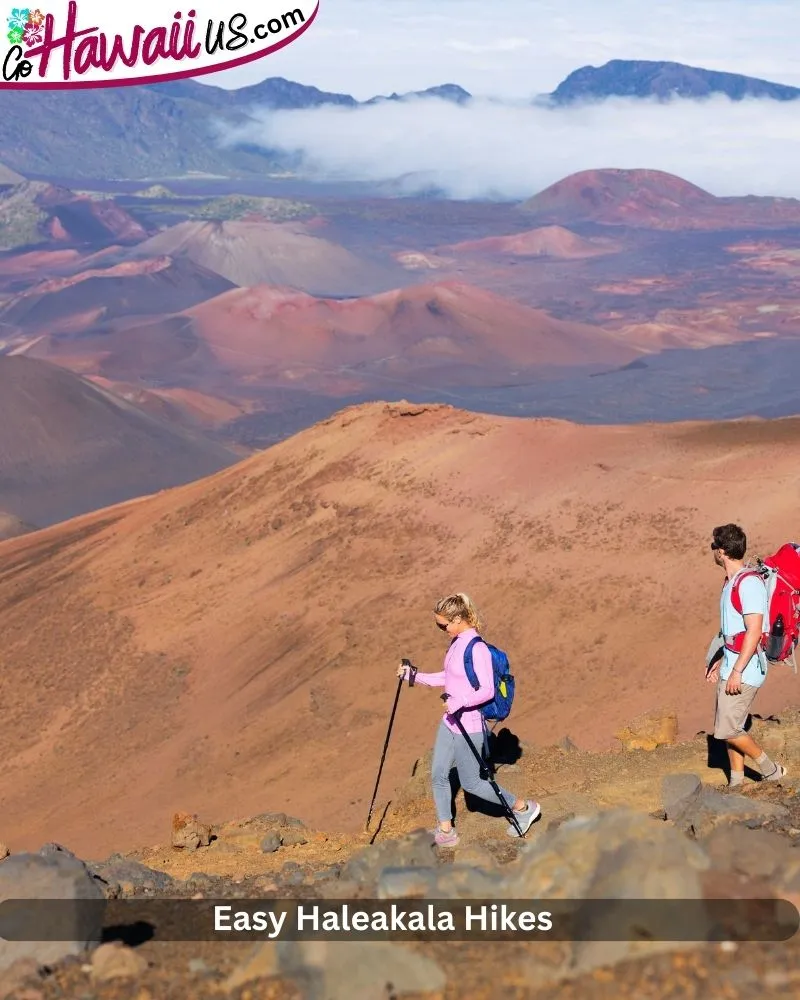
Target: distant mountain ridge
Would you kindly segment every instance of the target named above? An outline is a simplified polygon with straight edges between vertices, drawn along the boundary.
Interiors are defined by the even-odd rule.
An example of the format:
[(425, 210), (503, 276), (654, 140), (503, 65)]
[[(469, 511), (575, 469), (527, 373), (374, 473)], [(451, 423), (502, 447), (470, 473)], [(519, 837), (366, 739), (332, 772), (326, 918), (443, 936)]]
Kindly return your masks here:
[(800, 89), (744, 75), (710, 70), (674, 62), (615, 59), (599, 67), (585, 66), (570, 73), (551, 94), (544, 95), (544, 100), (556, 105), (565, 105), (585, 101), (597, 101), (612, 97), (655, 98), (666, 101), (676, 98), (700, 99), (716, 94), (724, 94), (732, 100), (739, 101), (749, 97), (788, 101), (800, 99)]
[[(189, 80), (139, 86), (68, 91), (38, 91), (4, 90), (0, 96), (0, 140), (6, 166), (22, 174), (70, 178), (135, 179), (169, 178), (193, 173), (232, 176), (263, 175), (266, 170), (286, 168), (286, 157), (253, 146), (221, 147), (216, 122), (236, 128), (249, 122), (255, 109), (296, 110), (327, 106), (356, 108), (384, 101), (400, 101), (418, 98), (439, 98), (464, 104), (472, 95), (453, 84), (361, 102), (349, 95), (329, 92), (276, 77), (234, 91)], [(42, 123), (40, 128), (31, 129), (31, 121)]]

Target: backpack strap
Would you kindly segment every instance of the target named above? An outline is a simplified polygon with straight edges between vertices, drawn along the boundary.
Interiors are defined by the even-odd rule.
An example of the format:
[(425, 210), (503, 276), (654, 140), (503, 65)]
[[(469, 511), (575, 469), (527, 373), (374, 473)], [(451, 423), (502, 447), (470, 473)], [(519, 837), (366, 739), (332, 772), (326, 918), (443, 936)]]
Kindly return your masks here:
[(474, 669), (472, 650), (476, 643), (483, 641), (480, 636), (475, 636), (468, 644), (464, 653), (464, 666), (467, 679), (474, 690), (479, 690), (480, 684)]
[(742, 615), (742, 606), (739, 588), (742, 581), (749, 576), (757, 576), (761, 580), (761, 575), (756, 569), (746, 569), (735, 575), (730, 597), (732, 606), (738, 614)]

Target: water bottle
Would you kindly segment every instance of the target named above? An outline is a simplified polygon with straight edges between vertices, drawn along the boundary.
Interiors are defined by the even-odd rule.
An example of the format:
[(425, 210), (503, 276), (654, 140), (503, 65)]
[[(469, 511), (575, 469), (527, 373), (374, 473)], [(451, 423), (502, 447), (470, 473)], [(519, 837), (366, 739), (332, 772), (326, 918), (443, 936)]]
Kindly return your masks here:
[(766, 655), (768, 659), (775, 661), (779, 660), (784, 645), (785, 629), (783, 615), (779, 614), (772, 626), (766, 650)]

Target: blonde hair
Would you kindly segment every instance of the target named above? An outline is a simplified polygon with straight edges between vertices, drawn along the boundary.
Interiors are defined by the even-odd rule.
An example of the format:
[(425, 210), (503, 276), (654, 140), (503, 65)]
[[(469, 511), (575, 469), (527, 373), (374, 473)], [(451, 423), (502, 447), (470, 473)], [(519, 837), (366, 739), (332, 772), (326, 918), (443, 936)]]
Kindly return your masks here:
[(458, 617), (462, 618), (469, 626), (478, 629), (481, 623), (478, 611), (469, 596), (463, 593), (458, 593), (441, 599), (435, 606), (434, 613), (451, 621)]

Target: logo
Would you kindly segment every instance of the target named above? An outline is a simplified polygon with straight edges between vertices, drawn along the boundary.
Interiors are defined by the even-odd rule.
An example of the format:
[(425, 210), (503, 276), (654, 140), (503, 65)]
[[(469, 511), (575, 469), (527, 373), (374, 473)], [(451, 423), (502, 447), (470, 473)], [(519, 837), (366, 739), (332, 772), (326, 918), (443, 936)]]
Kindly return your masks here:
[(310, 27), (318, 12), (319, 0), (241, 0), (242, 9), (230, 14), (232, 4), (211, 0), (191, 0), (186, 11), (168, 0), (150, 0), (145, 4), (109, 4), (104, 0), (47, 0), (47, 8), (11, 7), (7, 15), (5, 37), (0, 36), (0, 89), (76, 89), (143, 84), (192, 77), (228, 69), (265, 57), (296, 40)]

